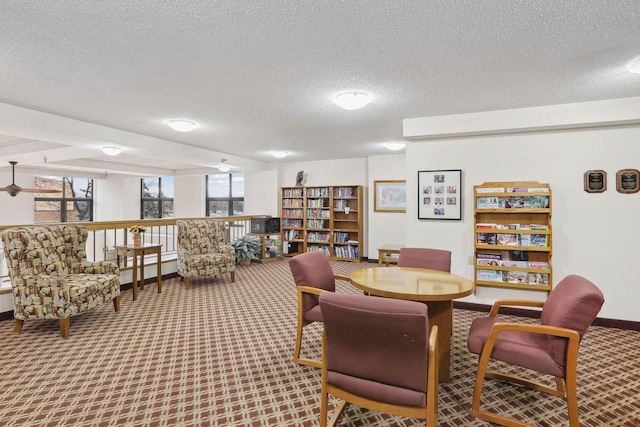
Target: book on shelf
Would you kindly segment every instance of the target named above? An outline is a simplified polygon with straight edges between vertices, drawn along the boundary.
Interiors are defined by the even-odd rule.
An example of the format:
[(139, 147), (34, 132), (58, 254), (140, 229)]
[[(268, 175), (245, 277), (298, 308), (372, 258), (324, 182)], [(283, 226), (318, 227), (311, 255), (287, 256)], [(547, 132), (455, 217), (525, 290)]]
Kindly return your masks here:
[(549, 192), (549, 188), (547, 187), (507, 187), (506, 192)]
[(511, 246), (517, 246), (518, 244), (518, 236), (515, 234), (511, 234), (499, 233), (496, 240), (498, 245)]
[(514, 283), (525, 284), (529, 282), (529, 275), (527, 272), (517, 271), (509, 271), (508, 274), (507, 281), (510, 283)]
[(477, 202), (477, 208), (482, 209), (498, 208), (499, 206), (498, 201), (498, 197), (488, 196), (484, 197), (477, 197), (476, 204)]
[(494, 233), (477, 233), (477, 244), (494, 245), (496, 244), (496, 234)]
[(528, 234), (519, 234), (518, 237), (518, 245), (521, 246), (529, 246), (530, 244), (530, 235)]
[(499, 266), (506, 267), (513, 267), (526, 268), (527, 266), (527, 262), (525, 261), (520, 261), (504, 260), (500, 260), (498, 263)]
[(499, 265), (499, 260), (487, 258), (477, 258), (476, 261), (477, 265), (490, 266), (495, 266)]
[(477, 270), (477, 272), (476, 276), (477, 280), (487, 281), (502, 282), (502, 272), (498, 270)]
[(478, 260), (479, 259), (485, 259), (498, 260), (502, 259), (502, 255), (503, 254), (478, 252), (476, 256)]
[(476, 226), (477, 229), (493, 229), (497, 228), (498, 225), (494, 223), (477, 223)]
[(548, 208), (548, 196), (531, 196), (530, 199), (530, 207), (533, 208)]
[(533, 230), (549, 230), (549, 225), (543, 224), (530, 224), (530, 229)]
[(549, 269), (549, 263), (545, 262), (528, 262), (527, 268), (541, 269)]
[(481, 188), (476, 188), (476, 193), (489, 193), (504, 192), (504, 187), (479, 187)]
[(531, 246), (541, 247), (545, 247), (548, 246), (547, 238), (547, 234), (531, 234)]
[(528, 284), (548, 285), (549, 283), (549, 275), (546, 273), (535, 273), (531, 272), (528, 276)]

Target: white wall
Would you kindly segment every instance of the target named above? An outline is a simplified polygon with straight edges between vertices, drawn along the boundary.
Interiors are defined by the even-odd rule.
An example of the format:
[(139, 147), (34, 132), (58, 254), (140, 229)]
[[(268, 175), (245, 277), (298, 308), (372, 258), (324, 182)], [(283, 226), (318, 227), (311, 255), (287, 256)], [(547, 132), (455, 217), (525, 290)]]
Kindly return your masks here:
[[(206, 180), (205, 176), (199, 175), (191, 176), (176, 176), (174, 179), (174, 215), (176, 218), (195, 217), (204, 217), (206, 210), (205, 204), (206, 196)], [(136, 197), (140, 197), (139, 191)]]
[(378, 255), (377, 249), (386, 244), (406, 245), (407, 213), (374, 212), (374, 181), (379, 180), (406, 180), (405, 154), (394, 154), (396, 155), (373, 156), (368, 158), (368, 165), (369, 175), (367, 181), (369, 202), (366, 206), (368, 214), (368, 227), (364, 228), (368, 231), (368, 257), (377, 259)]
[(245, 198), (244, 211), (246, 215), (269, 215), (273, 217), (280, 217), (279, 203), (278, 169), (276, 164), (266, 171), (245, 173)]
[[(638, 259), (637, 243), (640, 239), (640, 223), (637, 219), (640, 208), (640, 193), (624, 194), (616, 192), (615, 171), (624, 168), (640, 168), (640, 126), (615, 126), (589, 129), (550, 131), (488, 136), (476, 136), (413, 142), (408, 145), (406, 166), (408, 194), (416, 194), (417, 181), (416, 170), (461, 169), (463, 173), (463, 221), (417, 220), (417, 198), (408, 196), (406, 240), (408, 245), (438, 247), (453, 251), (452, 272), (473, 278), (473, 266), (468, 264), (468, 257), (473, 254), (473, 185), (489, 181), (534, 180), (550, 184), (553, 194), (553, 214), (552, 218), (554, 279), (556, 283), (567, 274), (577, 274), (585, 276), (601, 288), (606, 298), (600, 317), (640, 321), (637, 303), (640, 299), (640, 281), (637, 277), (635, 264)], [(468, 297), (471, 301), (490, 303), (499, 298), (509, 297), (544, 298), (547, 294), (530, 291), (510, 291), (498, 288), (478, 287), (476, 296)], [(592, 169), (602, 169), (608, 172), (608, 191), (600, 194), (586, 193), (583, 189), (583, 172)]]

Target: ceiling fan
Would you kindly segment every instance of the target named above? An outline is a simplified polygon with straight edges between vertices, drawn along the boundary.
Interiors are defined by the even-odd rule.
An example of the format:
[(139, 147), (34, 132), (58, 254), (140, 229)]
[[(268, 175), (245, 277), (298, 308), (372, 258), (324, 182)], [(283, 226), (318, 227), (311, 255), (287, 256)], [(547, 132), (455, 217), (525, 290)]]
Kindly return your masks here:
[(58, 193), (62, 190), (46, 189), (23, 188), (15, 184), (15, 165), (19, 162), (13, 161), (8, 161), (12, 166), (12, 184), (6, 187), (0, 188), (0, 192), (1, 191), (9, 192), (10, 196), (15, 197), (18, 193), (22, 192), (35, 193)]

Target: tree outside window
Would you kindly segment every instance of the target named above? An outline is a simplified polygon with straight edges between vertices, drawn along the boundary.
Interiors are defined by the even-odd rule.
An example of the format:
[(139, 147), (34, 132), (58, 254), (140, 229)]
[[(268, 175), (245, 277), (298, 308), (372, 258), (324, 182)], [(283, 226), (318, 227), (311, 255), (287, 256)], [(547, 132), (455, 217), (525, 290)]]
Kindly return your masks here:
[(232, 173), (230, 174), (221, 174), (207, 175), (207, 182), (206, 216), (210, 217), (215, 216), (238, 216), (244, 214), (244, 173)]
[(35, 176), (35, 188), (40, 189), (51, 189), (60, 190), (60, 193), (35, 193), (34, 198), (34, 223), (74, 222), (84, 222), (93, 221), (93, 179), (74, 177)]
[(141, 219), (162, 218), (170, 218), (174, 217), (174, 177), (168, 176), (167, 177), (145, 178), (141, 179)]

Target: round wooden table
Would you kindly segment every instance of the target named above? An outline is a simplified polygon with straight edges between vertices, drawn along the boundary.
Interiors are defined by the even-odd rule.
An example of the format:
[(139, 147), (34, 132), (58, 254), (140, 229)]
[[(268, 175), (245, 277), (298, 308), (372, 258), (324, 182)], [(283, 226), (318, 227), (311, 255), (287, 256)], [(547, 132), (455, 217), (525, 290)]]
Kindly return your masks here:
[(474, 283), (470, 280), (461, 276), (441, 271), (417, 268), (399, 267), (376, 267), (358, 270), (351, 274), (350, 279), (353, 286), (371, 295), (423, 302), (427, 304), (430, 324), (438, 326), (439, 380), (448, 382), (450, 378), (450, 354), (451, 336), (453, 332), (453, 299), (461, 298), (472, 294), (474, 290)]

